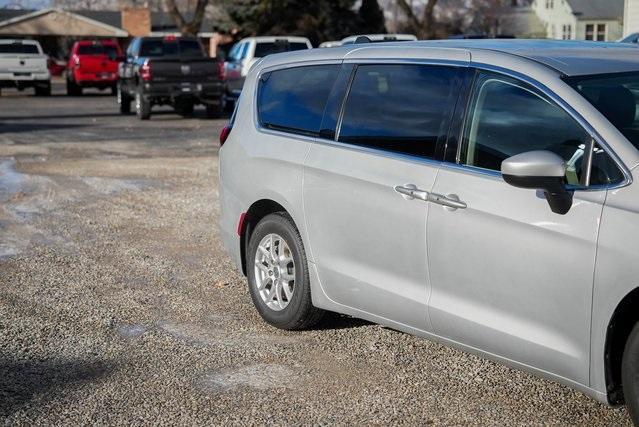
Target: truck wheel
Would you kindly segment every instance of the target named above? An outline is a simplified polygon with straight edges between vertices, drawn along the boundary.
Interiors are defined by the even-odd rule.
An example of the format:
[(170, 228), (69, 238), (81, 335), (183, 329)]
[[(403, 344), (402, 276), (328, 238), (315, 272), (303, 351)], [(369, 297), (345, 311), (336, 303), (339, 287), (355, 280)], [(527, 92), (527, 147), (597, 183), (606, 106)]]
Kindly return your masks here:
[(116, 95), (117, 93), (117, 85), (113, 85), (110, 87), (111, 95)]
[(150, 101), (143, 96), (141, 88), (137, 89), (135, 97), (136, 113), (137, 117), (141, 120), (148, 120), (151, 115), (151, 106)]
[(122, 92), (120, 85), (118, 85), (116, 90), (117, 100), (119, 108), (121, 114), (130, 114), (131, 110), (131, 99), (129, 95)]
[(42, 86), (35, 86), (35, 95), (38, 96), (50, 96), (51, 94), (51, 83), (47, 81), (46, 85)]
[(625, 401), (629, 413), (635, 425), (639, 425), (639, 323), (637, 323), (631, 332), (626, 343), (622, 360), (622, 384)]
[(206, 117), (209, 118), (219, 118), (223, 115), (224, 107), (220, 104), (214, 105), (216, 104), (207, 104), (206, 107)]

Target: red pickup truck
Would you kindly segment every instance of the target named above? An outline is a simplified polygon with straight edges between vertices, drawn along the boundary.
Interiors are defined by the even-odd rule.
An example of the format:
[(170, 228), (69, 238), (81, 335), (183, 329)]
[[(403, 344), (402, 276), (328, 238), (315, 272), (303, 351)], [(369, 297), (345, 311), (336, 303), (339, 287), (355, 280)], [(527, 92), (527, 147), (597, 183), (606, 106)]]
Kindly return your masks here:
[(70, 53), (66, 75), (67, 91), (68, 95), (75, 96), (81, 95), (83, 88), (92, 87), (102, 90), (110, 87), (112, 95), (116, 93), (116, 87), (118, 79), (118, 65), (123, 59), (123, 54), (119, 45), (113, 41), (79, 41), (74, 43)]

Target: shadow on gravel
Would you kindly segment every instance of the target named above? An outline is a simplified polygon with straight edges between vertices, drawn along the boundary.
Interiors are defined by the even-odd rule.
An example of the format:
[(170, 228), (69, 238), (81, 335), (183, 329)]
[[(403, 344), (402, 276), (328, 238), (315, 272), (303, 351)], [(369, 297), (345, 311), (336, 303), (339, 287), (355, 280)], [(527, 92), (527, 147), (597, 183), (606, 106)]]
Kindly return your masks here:
[(313, 330), (326, 330), (349, 329), (372, 325), (372, 323), (362, 319), (359, 319), (344, 315), (332, 312), (327, 312), (321, 321), (310, 329)]
[(49, 360), (39, 361), (18, 361), (10, 360), (0, 357), (0, 418), (9, 416), (34, 399), (42, 395), (46, 401), (53, 398), (59, 390), (76, 387), (82, 384), (92, 382), (111, 373), (114, 367), (101, 361), (91, 361), (79, 360), (62, 362)]
[[(107, 113), (93, 113), (88, 112), (88, 113), (67, 114), (47, 115), (37, 115), (14, 116), (10, 116), (0, 117), (1, 119), (13, 122), (22, 120), (31, 121), (47, 119), (53, 119), (51, 120), (60, 119), (83, 118), (113, 117), (118, 117), (121, 115), (119, 112)], [(70, 126), (71, 124), (67, 125), (60, 125), (63, 126)], [(36, 126), (40, 124), (34, 124)], [(46, 124), (42, 126), (47, 126)]]

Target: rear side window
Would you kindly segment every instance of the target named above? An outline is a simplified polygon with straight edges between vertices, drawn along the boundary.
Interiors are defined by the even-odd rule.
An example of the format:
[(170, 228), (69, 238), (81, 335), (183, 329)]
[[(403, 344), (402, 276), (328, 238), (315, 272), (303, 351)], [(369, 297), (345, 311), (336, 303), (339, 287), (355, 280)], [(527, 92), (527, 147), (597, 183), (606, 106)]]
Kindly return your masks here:
[(266, 42), (258, 42), (256, 45), (254, 57), (261, 58), (271, 54), (292, 51), (308, 49), (307, 43), (297, 42), (290, 42), (283, 40), (284, 41)]
[(434, 158), (437, 143), (446, 137), (451, 114), (457, 95), (456, 91), (458, 70), (451, 67), (420, 65), (390, 64), (386, 65), (362, 65), (358, 67), (346, 102), (338, 140), (345, 143), (427, 158)]
[(260, 124), (265, 128), (285, 131), (315, 136), (319, 134), (323, 113), (327, 100), (340, 69), (340, 65), (319, 65), (284, 69), (262, 74), (259, 84), (257, 107)]
[(11, 43), (6, 44), (0, 44), (0, 53), (15, 54), (38, 54), (39, 52), (37, 46), (33, 44)]

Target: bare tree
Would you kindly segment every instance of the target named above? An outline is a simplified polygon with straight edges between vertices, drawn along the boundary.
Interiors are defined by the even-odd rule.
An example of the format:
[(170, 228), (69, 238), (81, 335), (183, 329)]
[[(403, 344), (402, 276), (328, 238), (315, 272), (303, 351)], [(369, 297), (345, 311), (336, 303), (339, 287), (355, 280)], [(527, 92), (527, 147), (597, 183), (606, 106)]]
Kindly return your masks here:
[(167, 11), (173, 19), (176, 25), (182, 34), (182, 35), (195, 36), (200, 30), (204, 19), (206, 7), (210, 0), (197, 0), (197, 1), (194, 13), (190, 21), (187, 21), (185, 16), (179, 10), (176, 0), (166, 0), (166, 5)]
[(436, 33), (435, 22), (435, 15), (434, 13), (438, 0), (427, 0), (420, 14), (413, 6), (411, 0), (410, 5), (407, 0), (397, 0), (397, 5), (407, 17), (409, 26), (418, 38), (423, 39), (430, 39), (435, 38)]

